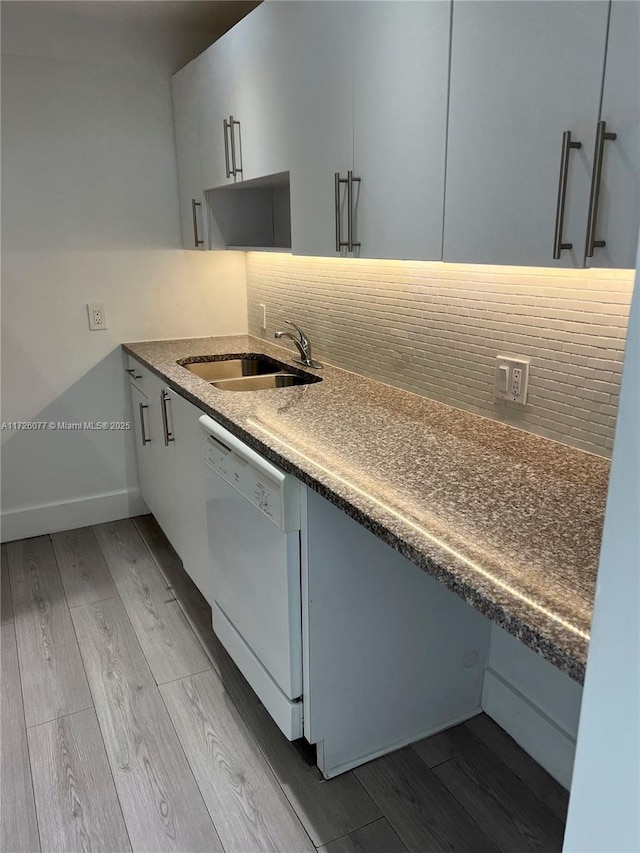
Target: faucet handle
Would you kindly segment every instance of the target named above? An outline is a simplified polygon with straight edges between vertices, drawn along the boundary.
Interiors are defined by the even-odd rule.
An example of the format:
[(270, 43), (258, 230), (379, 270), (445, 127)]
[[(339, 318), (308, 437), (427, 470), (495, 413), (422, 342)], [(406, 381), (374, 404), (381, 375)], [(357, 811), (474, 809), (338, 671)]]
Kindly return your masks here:
[(285, 320), (285, 324), (292, 326), (299, 334), (300, 336), (300, 340), (303, 341), (306, 337), (306, 336), (301, 328), (296, 324), (290, 320), (286, 319)]

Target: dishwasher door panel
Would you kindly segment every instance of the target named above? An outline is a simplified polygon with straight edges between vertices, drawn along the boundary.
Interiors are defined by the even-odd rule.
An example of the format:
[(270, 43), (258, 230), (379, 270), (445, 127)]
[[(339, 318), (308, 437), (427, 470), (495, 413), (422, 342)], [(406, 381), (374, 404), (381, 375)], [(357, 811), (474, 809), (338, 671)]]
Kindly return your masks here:
[(300, 578), (300, 532), (286, 534), (215, 472), (207, 471), (206, 479), (207, 501), (207, 516), (213, 573), (213, 596), (216, 604), (289, 700), (302, 695), (301, 607)]

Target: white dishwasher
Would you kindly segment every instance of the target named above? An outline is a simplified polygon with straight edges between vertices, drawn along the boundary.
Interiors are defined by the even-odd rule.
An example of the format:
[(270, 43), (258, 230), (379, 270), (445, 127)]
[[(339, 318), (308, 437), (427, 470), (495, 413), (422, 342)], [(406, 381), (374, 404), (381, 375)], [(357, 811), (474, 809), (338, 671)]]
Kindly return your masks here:
[(202, 450), (213, 591), (213, 624), (216, 634), (281, 730), (290, 740), (302, 737), (302, 645), (300, 555), (300, 483), (258, 454), (207, 415), (199, 418), (202, 429)]

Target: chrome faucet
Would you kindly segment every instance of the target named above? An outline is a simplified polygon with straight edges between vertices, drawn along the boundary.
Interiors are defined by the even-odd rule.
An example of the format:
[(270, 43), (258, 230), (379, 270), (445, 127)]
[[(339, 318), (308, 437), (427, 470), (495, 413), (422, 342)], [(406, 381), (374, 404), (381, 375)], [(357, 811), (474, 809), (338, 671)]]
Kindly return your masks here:
[(290, 332), (277, 331), (273, 334), (275, 339), (287, 338), (291, 339), (296, 346), (300, 354), (300, 358), (293, 358), (294, 361), (306, 367), (318, 369), (322, 368), (322, 364), (312, 359), (311, 352), (311, 345), (309, 340), (303, 331), (294, 323), (289, 320), (285, 320), (285, 323), (293, 327), (298, 332), (297, 336)]

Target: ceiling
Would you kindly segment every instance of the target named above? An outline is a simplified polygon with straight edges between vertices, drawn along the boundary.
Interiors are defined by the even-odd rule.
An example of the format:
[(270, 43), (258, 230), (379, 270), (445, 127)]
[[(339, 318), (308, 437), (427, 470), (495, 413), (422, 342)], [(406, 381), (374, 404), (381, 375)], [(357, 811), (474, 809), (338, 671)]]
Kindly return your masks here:
[[(50, 12), (54, 9), (67, 16), (107, 23), (160, 27), (187, 30), (195, 30), (212, 35), (212, 40), (223, 34), (259, 4), (259, 0), (33, 0), (27, 4), (33, 13), (37, 13), (37, 6)], [(2, 6), (10, 5), (21, 0), (3, 0)]]

